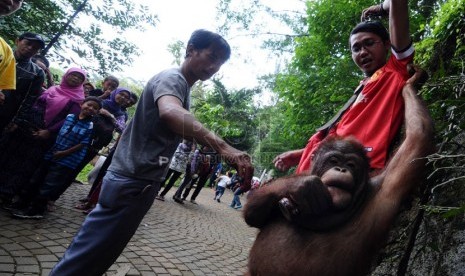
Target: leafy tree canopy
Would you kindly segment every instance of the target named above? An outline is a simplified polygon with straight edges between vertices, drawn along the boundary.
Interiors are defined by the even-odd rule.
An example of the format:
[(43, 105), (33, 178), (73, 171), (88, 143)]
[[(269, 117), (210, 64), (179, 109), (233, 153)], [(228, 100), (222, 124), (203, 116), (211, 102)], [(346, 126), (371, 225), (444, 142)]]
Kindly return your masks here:
[[(138, 52), (138, 48), (132, 43), (120, 37), (123, 32), (132, 28), (142, 30), (146, 27), (155, 25), (158, 19), (155, 15), (150, 14), (146, 6), (134, 4), (131, 0), (103, 0), (99, 1), (77, 0), (35, 0), (25, 2), (22, 8), (12, 16), (5, 17), (0, 19), (1, 28), (0, 36), (13, 43), (17, 36), (26, 31), (39, 33), (45, 38), (46, 42), (50, 41), (45, 50), (48, 57), (64, 65), (72, 63), (81, 63), (79, 59), (86, 60), (85, 68), (104, 76), (110, 72), (119, 71), (123, 65), (131, 62), (134, 55)], [(114, 36), (109, 38), (103, 34), (110, 30)]]
[(202, 85), (198, 85), (193, 89), (192, 96), (192, 109), (196, 117), (208, 128), (224, 138), (226, 142), (239, 149), (250, 152), (256, 140), (256, 135), (257, 121), (256, 117), (257, 111), (253, 101), (253, 96), (259, 93), (258, 89), (227, 90), (219, 79), (213, 79), (213, 88)]

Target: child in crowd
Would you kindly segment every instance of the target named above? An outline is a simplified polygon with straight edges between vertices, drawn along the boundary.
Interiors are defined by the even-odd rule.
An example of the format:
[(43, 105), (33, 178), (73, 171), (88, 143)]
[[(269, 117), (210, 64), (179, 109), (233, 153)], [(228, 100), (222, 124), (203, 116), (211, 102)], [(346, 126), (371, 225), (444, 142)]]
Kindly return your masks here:
[(26, 208), (11, 211), (13, 216), (19, 218), (29, 218), (42, 219), (47, 208), (47, 202), (51, 199), (57, 199), (69, 186), (71, 182), (69, 178), (74, 176), (73, 172), (85, 156), (88, 147), (91, 141), (93, 125), (92, 121), (92, 117), (98, 113), (102, 106), (101, 100), (95, 97), (87, 97), (82, 103), (79, 115), (69, 114), (59, 132), (55, 143), (51, 149), (45, 155), (44, 161), (34, 174), (31, 180), (28, 189), (21, 195), (21, 200), (28, 203)]
[(258, 177), (254, 176), (253, 178), (252, 176), (251, 189), (252, 190), (258, 189), (261, 185), (260, 179)]
[(242, 208), (242, 205), (240, 199), (240, 195), (246, 191), (247, 190), (243, 185), (243, 179), (236, 173), (231, 177), (230, 186), (233, 192), (234, 192), (233, 197), (233, 199), (230, 205), (231, 208), (238, 209)]
[(114, 76), (110, 75), (106, 77), (105, 77), (102, 83), (102, 89), (99, 89), (99, 88), (89, 91), (89, 95), (97, 97), (101, 99), (108, 99), (112, 91), (119, 87), (119, 79)]
[(225, 190), (228, 185), (230, 185), (232, 174), (233, 176), (232, 172), (228, 171), (226, 175), (220, 175), (220, 176), (216, 178), (215, 182), (217, 186), (216, 189), (215, 196), (214, 200), (217, 200), (217, 202), (221, 202), (220, 199), (224, 193)]
[(90, 96), (90, 92), (93, 90), (95, 90), (95, 86), (89, 81), (87, 81), (83, 84), (85, 97), (86, 97)]

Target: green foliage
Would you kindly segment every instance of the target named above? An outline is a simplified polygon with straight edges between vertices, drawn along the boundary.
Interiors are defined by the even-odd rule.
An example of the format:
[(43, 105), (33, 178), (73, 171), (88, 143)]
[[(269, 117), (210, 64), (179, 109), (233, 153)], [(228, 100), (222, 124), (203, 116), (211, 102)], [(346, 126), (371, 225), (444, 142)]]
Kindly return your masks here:
[(214, 83), (213, 90), (210, 90), (206, 87), (201, 85), (196, 87), (192, 93), (193, 102), (192, 103), (192, 110), (196, 117), (208, 128), (222, 137), (230, 144), (236, 148), (246, 151), (250, 151), (256, 140), (256, 109), (253, 104), (253, 96), (260, 92), (255, 89), (245, 89), (228, 91), (220, 81), (214, 78), (213, 83)]
[(463, 197), (463, 174), (465, 167), (463, 156), (465, 149), (464, 137), (465, 123), (463, 119), (465, 115), (465, 77), (463, 73), (465, 69), (465, 30), (465, 0), (451, 0), (447, 1), (434, 1), (435, 10), (427, 17), (428, 21), (424, 25), (425, 33), (423, 39), (416, 44), (417, 54), (417, 60), (430, 72), (430, 80), (422, 91), (423, 98), (427, 101), (430, 112), (436, 124), (436, 129), (438, 144), (438, 154), (431, 158), (433, 172), (427, 183), (433, 192), (434, 201), (430, 203), (429, 208), (440, 212), (445, 218), (449, 218), (463, 215), (465, 203), (465, 197)]
[[(464, 78), (465, 40), (465, 0), (451, 0), (445, 2), (439, 6), (437, 13), (433, 14), (431, 19), (425, 28), (430, 30), (429, 34), (424, 40), (417, 44), (418, 56), (422, 62), (423, 66), (427, 68), (431, 75), (431, 79), (426, 89), (424, 89), (424, 98), (430, 103), (429, 107), (433, 117), (436, 118), (437, 128), (439, 135), (444, 141), (449, 143), (458, 137), (465, 129), (465, 123), (463, 119), (465, 115)], [(453, 148), (445, 147), (443, 149), (449, 148), (449, 153), (456, 153), (464, 150), (454, 146)]]
[(174, 59), (173, 64), (180, 66), (184, 58), (185, 53), (185, 49), (184, 42), (183, 42), (179, 40), (177, 41), (172, 43), (168, 45), (168, 51), (173, 55)]
[(433, 78), (440, 78), (458, 71), (463, 66), (462, 62), (465, 55), (465, 0), (450, 0), (441, 5), (437, 13), (432, 18), (430, 22), (425, 26), (429, 31), (429, 36), (419, 43), (417, 47), (420, 54), (420, 58), (429, 68), (434, 73)]
[(455, 208), (450, 210), (443, 214), (443, 217), (446, 218), (450, 218), (458, 216), (463, 214), (464, 212), (465, 214), (465, 205), (459, 208)]
[(257, 132), (258, 142), (256, 145), (252, 154), (256, 171), (261, 171), (270, 169), (272, 166), (272, 162), (275, 157), (283, 151), (283, 148), (289, 148), (290, 139), (286, 136), (282, 135), (283, 131), (286, 127), (286, 118), (284, 112), (277, 107), (273, 106), (269, 106), (260, 109), (257, 115), (258, 121)]
[[(149, 13), (146, 6), (135, 4), (131, 1), (123, 0), (112, 1), (108, 0), (100, 1), (76, 0), (37, 0), (24, 2), (24, 7), (11, 16), (5, 17), (0, 19), (1, 28), (0, 35), (12, 43), (21, 32), (30, 31), (38, 33), (53, 44), (48, 46), (52, 47), (48, 54), (56, 61), (66, 67), (77, 58), (87, 60), (86, 69), (94, 71), (103, 76), (113, 71), (118, 71), (123, 65), (131, 62), (134, 55), (138, 52), (138, 48), (132, 43), (121, 38), (122, 33), (129, 29), (143, 29), (147, 26), (155, 26), (157, 17)], [(114, 34), (112, 38), (104, 37), (105, 30), (111, 30)], [(98, 19), (96, 23), (89, 23), (89, 18)], [(55, 36), (59, 37), (56, 42), (51, 39)], [(73, 15), (78, 15), (72, 22)], [(67, 24), (71, 24), (66, 29)]]
[(263, 7), (259, 0), (245, 1), (240, 2), (228, 0), (223, 0), (218, 3), (217, 9), (217, 17), (220, 22), (223, 22), (223, 24), (219, 29), (219, 33), (228, 33), (235, 24), (238, 29), (249, 29), (254, 21), (256, 15)]
[[(217, 19), (220, 23), (219, 32), (222, 34), (227, 34), (233, 30), (245, 33), (243, 36), (249, 36), (253, 38), (260, 38), (264, 39), (263, 47), (273, 50), (273, 55), (278, 57), (285, 53), (293, 52), (294, 48), (294, 38), (304, 35), (304, 28), (305, 15), (304, 11), (286, 10), (276, 10), (267, 5), (262, 0), (244, 1), (220, 0), (217, 9)], [(279, 25), (277, 22), (286, 24), (289, 28), (289, 32), (284, 32), (281, 30), (270, 30), (269, 26)], [(260, 20), (255, 19), (260, 18)]]

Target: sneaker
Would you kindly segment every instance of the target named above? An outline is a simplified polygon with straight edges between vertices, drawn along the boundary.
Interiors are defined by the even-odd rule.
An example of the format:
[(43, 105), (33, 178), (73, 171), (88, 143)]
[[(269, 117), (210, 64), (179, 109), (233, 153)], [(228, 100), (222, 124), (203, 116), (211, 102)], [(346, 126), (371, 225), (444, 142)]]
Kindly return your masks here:
[(181, 198), (174, 196), (173, 195), (173, 200), (178, 203), (180, 204), (184, 204), (183, 200)]
[(192, 199), (189, 201), (193, 204), (197, 204), (198, 203), (194, 200)]
[(154, 198), (161, 201), (165, 201), (164, 196), (158, 195)]
[(242, 207), (242, 205), (239, 205), (232, 208), (237, 209), (243, 208)]
[(216, 199), (219, 204), (221, 202), (220, 199), (220, 198), (218, 198)]
[(20, 210), (15, 210), (12, 212), (12, 216), (16, 218), (29, 219), (43, 219), (44, 217), (44, 212), (42, 212), (38, 210), (31, 207), (28, 208)]

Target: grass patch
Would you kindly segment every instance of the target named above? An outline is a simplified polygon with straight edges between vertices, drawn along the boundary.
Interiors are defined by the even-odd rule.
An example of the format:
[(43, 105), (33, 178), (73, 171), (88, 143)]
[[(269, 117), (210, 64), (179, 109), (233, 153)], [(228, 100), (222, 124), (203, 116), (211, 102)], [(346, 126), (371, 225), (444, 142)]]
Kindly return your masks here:
[(82, 182), (83, 183), (88, 184), (87, 181), (87, 176), (89, 172), (93, 169), (93, 166), (91, 164), (87, 164), (81, 171), (78, 175), (76, 179)]

